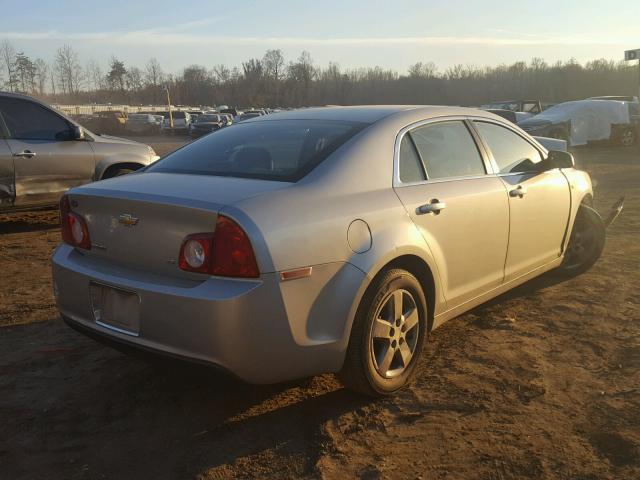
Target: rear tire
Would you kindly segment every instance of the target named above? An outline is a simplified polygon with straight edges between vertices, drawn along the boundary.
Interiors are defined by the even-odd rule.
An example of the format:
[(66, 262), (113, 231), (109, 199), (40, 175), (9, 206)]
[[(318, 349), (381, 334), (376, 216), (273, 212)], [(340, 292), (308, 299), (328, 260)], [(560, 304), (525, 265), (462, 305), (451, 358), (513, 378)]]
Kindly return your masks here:
[(621, 146), (625, 147), (629, 147), (633, 146), (636, 142), (636, 136), (635, 132), (633, 128), (626, 128), (620, 132), (619, 137), (619, 142)]
[(407, 385), (413, 377), (427, 336), (427, 304), (425, 295), (419, 282), (410, 272), (400, 269), (391, 269), (377, 276), (367, 290), (358, 308), (352, 329), (344, 365), (338, 376), (346, 387), (357, 392), (376, 397), (392, 394)]
[(594, 265), (601, 255), (605, 242), (605, 226), (603, 220), (596, 210), (588, 206), (583, 204), (578, 211), (567, 248), (564, 254), (564, 260), (558, 270), (562, 275), (573, 276), (578, 275), (587, 271)]

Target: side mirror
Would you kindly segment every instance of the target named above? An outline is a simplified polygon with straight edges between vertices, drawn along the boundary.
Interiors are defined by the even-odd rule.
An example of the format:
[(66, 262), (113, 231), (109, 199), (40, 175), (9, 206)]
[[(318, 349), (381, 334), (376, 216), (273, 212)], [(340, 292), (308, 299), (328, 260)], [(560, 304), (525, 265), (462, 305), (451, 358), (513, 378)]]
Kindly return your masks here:
[(574, 156), (570, 153), (565, 151), (551, 150), (547, 158), (544, 162), (545, 166), (549, 169), (560, 168), (573, 168), (575, 165)]
[(74, 140), (85, 140), (85, 134), (84, 130), (81, 126), (73, 125), (71, 128), (71, 139)]

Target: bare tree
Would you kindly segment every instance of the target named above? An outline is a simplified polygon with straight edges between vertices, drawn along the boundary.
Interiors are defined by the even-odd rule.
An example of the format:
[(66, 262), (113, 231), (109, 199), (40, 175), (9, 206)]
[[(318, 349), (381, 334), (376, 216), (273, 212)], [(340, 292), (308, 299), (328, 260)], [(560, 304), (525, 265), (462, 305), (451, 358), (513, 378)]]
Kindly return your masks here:
[(46, 62), (43, 59), (39, 58), (34, 61), (35, 71), (35, 86), (38, 94), (42, 97), (45, 93), (46, 85), (49, 68)]
[(422, 63), (424, 62), (417, 62), (409, 67), (408, 72), (408, 76), (414, 78), (428, 78), (435, 77), (437, 73), (436, 65), (432, 62)]
[(279, 89), (284, 70), (285, 60), (281, 50), (279, 49), (271, 49), (266, 52), (262, 60), (262, 64), (264, 68), (264, 72), (270, 87), (273, 91), (274, 95), (275, 105), (279, 104)]
[(140, 68), (136, 67), (132, 67), (127, 70), (125, 78), (128, 90), (133, 93), (136, 93), (141, 91), (143, 87), (143, 74)]
[(152, 87), (157, 87), (161, 85), (164, 80), (164, 74), (159, 62), (156, 58), (151, 58), (148, 62), (145, 67), (145, 72), (144, 79), (146, 84)]
[(58, 78), (58, 82), (63, 94), (72, 95), (78, 95), (80, 91), (83, 75), (82, 69), (78, 61), (78, 55), (70, 45), (66, 44), (57, 50), (55, 58), (55, 68)]
[(88, 61), (85, 68), (86, 76), (87, 89), (89, 90), (98, 91), (104, 89), (105, 84), (105, 80), (103, 71), (98, 62), (92, 59)]
[(10, 91), (15, 91), (17, 87), (16, 68), (15, 63), (16, 52), (12, 44), (7, 40), (3, 40), (0, 44), (0, 59), (3, 63), (4, 69), (6, 73), (6, 83)]

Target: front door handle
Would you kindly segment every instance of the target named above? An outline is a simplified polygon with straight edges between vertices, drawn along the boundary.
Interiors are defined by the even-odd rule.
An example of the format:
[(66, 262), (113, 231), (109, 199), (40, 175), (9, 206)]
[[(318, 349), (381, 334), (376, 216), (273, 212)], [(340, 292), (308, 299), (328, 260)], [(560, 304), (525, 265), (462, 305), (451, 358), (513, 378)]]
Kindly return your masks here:
[(36, 153), (29, 150), (25, 150), (19, 153), (14, 153), (13, 156), (16, 157), (20, 157), (31, 158), (37, 155), (36, 154)]
[(431, 213), (438, 215), (442, 209), (446, 208), (446, 203), (442, 202), (437, 199), (432, 199), (429, 203), (419, 206), (416, 210), (416, 214), (421, 215)]
[(512, 197), (523, 198), (526, 193), (527, 193), (527, 189), (521, 186), (516, 187), (518, 188), (509, 191), (509, 196)]

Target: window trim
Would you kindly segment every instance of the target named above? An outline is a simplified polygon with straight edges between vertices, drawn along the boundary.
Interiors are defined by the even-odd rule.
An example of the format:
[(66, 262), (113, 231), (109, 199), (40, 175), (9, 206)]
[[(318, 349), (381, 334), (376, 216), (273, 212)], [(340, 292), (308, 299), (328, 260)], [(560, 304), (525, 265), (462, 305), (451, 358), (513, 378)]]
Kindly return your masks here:
[(490, 123), (507, 129), (528, 143), (539, 152), (543, 161), (548, 155), (548, 151), (533, 138), (525, 132), (520, 130), (517, 126), (504, 123), (491, 118), (481, 117), (469, 117), (469, 122), (476, 133), (479, 141), (481, 142), (494, 170), (494, 175), (501, 177), (535, 173), (539, 173), (535, 170), (519, 172), (501, 172), (499, 167), (488, 144), (474, 123), (479, 122)]
[[(484, 143), (478, 135), (476, 130), (471, 123), (469, 116), (461, 115), (443, 116), (420, 120), (405, 126), (397, 134), (394, 146), (393, 173), (393, 179), (392, 184), (394, 188), (418, 185), (484, 178), (495, 174), (496, 170), (492, 160), (487, 151)], [(476, 147), (483, 166), (485, 169), (485, 174), (449, 177), (433, 179), (428, 179), (428, 172), (425, 166), (421, 155), (416, 146), (416, 150), (421, 161), (423, 170), (425, 172), (426, 180), (408, 183), (400, 181), (400, 148), (403, 137), (413, 130), (426, 125), (449, 122), (460, 121), (465, 125), (472, 140)], [(413, 137), (409, 135), (410, 140), (413, 142)]]

